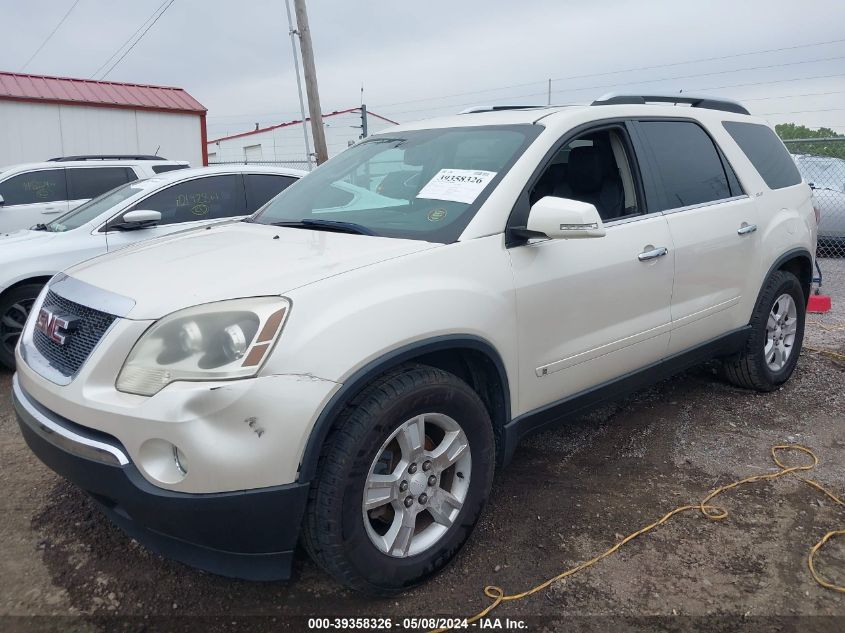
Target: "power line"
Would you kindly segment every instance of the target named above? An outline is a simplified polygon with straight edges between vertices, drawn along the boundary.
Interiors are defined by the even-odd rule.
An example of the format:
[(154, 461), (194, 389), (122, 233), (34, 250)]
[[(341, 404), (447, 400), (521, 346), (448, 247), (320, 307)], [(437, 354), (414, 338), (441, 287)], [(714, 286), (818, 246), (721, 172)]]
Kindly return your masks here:
[(829, 108), (827, 109), (814, 109), (793, 111), (760, 113), (756, 116), (773, 116), (777, 115), (798, 114), (812, 113), (825, 112), (836, 112), (845, 111), (845, 108)]
[[(701, 77), (716, 76), (738, 72), (776, 68), (812, 63), (845, 59), (845, 56), (833, 56), (835, 57), (820, 58), (795, 62), (789, 62), (728, 70), (705, 73), (696, 73), (685, 75), (660, 78), (646, 79), (638, 81), (620, 84), (616, 83), (595, 85), (583, 87), (559, 89), (551, 91), (555, 94), (565, 94), (590, 90), (595, 90), (625, 86), (629, 86)], [(422, 112), (449, 107), (456, 107), (473, 105), (477, 102), (465, 102), (457, 104), (447, 104), (443, 106), (432, 106), (401, 111), (381, 110), (387, 114), (393, 116), (407, 113)], [(504, 98), (517, 99), (546, 95), (546, 91), (508, 97)]]
[(127, 49), (102, 75), (99, 79), (105, 79), (124, 58), (128, 55), (147, 33), (173, 4), (176, 0), (169, 0), (164, 7), (132, 43)]
[(819, 96), (825, 96), (841, 94), (845, 91), (832, 91), (828, 92), (806, 93), (800, 94), (786, 95), (772, 96), (748, 98), (743, 98), (742, 101), (755, 101), (777, 99), (796, 98), (800, 97)]
[[(561, 81), (603, 76), (683, 65), (711, 61), (716, 61), (738, 57), (778, 52), (845, 42), (845, 38), (828, 41), (804, 44), (713, 57), (696, 59), (666, 64), (636, 67), (619, 70), (555, 78), (551, 81)], [(424, 98), (374, 105), (375, 109), (396, 105), (400, 105), (460, 96), (464, 96), (528, 86), (541, 83), (545, 84), (548, 80), (544, 79), (530, 82), (492, 88)]]
[(27, 61), (23, 65), (20, 69), (22, 73), (26, 68), (56, 33), (74, 9), (78, 4), (80, 0), (75, 0), (74, 2), (55, 27)]
[(120, 47), (95, 71), (90, 76), (91, 80), (112, 61), (140, 32), (159, 12), (169, 0), (164, 0), (160, 6), (138, 27), (126, 41), (122, 43)]

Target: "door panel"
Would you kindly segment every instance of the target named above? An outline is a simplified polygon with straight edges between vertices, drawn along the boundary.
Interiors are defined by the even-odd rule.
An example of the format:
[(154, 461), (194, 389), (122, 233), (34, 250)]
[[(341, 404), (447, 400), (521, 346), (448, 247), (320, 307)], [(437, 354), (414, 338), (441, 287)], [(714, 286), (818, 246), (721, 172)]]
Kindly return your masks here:
[(757, 289), (749, 287), (749, 281), (757, 278), (758, 258), (757, 208), (755, 202), (745, 194), (726, 158), (710, 135), (699, 123), (688, 120), (647, 120), (634, 123), (638, 153), (647, 159), (649, 209), (662, 211), (666, 217), (675, 249), (675, 272), (671, 306), (672, 330), (669, 354), (680, 352), (722, 335), (746, 323), (748, 311), (745, 306)]
[[(519, 331), (519, 413), (525, 413), (659, 360), (666, 354), (670, 327), (670, 306), (675, 256), (666, 218), (659, 213), (607, 226), (607, 234), (603, 238), (540, 241), (509, 249), (514, 277)], [(662, 247), (667, 249), (666, 254), (641, 261), (638, 255)]]
[(757, 276), (760, 232), (747, 230), (757, 225), (757, 211), (754, 201), (745, 196), (737, 199), (667, 214), (667, 218), (675, 249), (675, 278), (671, 309), (673, 324), (670, 353), (679, 352), (716, 337), (747, 323), (747, 302), (756, 300), (756, 288), (751, 287), (751, 283)]

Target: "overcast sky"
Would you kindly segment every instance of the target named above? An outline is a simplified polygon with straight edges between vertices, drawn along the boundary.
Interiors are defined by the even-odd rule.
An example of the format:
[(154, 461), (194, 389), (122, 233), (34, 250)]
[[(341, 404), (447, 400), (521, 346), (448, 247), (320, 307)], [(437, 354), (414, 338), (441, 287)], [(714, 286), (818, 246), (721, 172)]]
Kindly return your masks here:
[[(552, 103), (586, 102), (610, 90), (703, 92), (737, 98), (774, 123), (791, 121), (845, 131), (845, 2), (829, 0), (729, 0), (687, 2), (679, 0), (576, 0), (348, 1), (308, 0), (323, 112), (359, 106), (362, 82), (370, 110), (401, 122), (453, 112), (478, 103), (546, 103), (547, 80), (552, 77)], [(108, 80), (182, 86), (209, 109), (209, 138), (300, 116), (284, 0), (177, 0), (110, 74)], [(26, 72), (88, 78), (151, 17), (164, 0), (80, 0), (65, 22), (26, 68)], [(0, 0), (3, 42), (0, 48), (0, 70), (19, 71), (72, 5), (75, 0)]]

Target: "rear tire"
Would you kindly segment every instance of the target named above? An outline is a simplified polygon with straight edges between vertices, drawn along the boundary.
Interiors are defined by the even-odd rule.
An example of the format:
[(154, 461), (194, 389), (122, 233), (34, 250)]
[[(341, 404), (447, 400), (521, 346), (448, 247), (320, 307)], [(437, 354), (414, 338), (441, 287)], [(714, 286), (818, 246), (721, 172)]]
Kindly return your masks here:
[(15, 367), (15, 359), (14, 350), (32, 306), (43, 288), (42, 284), (27, 284), (10, 289), (0, 297), (0, 365), (14, 371)]
[(317, 474), (310, 492), (303, 533), (305, 547), (316, 563), (344, 585), (374, 595), (392, 595), (421, 582), (445, 567), (467, 540), (479, 518), (491, 489), (495, 460), (495, 445), (491, 420), (481, 399), (466, 383), (450, 373), (428, 366), (410, 365), (384, 375), (365, 388), (343, 411), (320, 459)]
[(804, 291), (796, 276), (786, 271), (776, 271), (769, 277), (750, 321), (751, 331), (744, 350), (738, 356), (722, 361), (723, 373), (728, 381), (740, 387), (766, 392), (776, 389), (791, 376), (797, 363), (803, 341), (806, 309)]

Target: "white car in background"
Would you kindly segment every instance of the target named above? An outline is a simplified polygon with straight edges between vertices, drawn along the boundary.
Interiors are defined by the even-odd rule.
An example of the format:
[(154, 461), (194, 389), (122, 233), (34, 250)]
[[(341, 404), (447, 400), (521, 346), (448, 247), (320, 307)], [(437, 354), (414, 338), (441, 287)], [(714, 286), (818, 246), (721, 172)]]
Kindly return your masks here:
[(169, 171), (190, 168), (189, 162), (167, 160), (157, 156), (90, 155), (54, 158), (44, 162), (0, 167), (0, 231), (10, 231), (48, 222), (89, 200), (125, 183), (153, 176)]
[(43, 287), (55, 273), (84, 260), (122, 248), (130, 244), (218, 221), (249, 215), (306, 173), (301, 170), (241, 165), (231, 165), (174, 171), (151, 178), (122, 185), (52, 221), (27, 230), (0, 234), (0, 364), (14, 369), (14, 349), (31, 307)]

